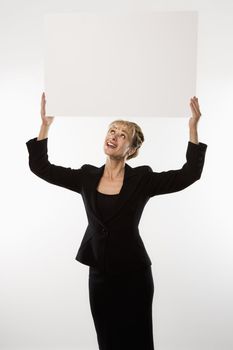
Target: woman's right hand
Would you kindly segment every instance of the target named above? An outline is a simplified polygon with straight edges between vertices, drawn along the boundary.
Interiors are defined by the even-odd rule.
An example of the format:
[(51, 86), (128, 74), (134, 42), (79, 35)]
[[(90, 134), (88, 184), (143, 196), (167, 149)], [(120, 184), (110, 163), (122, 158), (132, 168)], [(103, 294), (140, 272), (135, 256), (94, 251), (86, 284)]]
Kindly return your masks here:
[(45, 93), (43, 92), (41, 100), (41, 112), (42, 124), (48, 126), (50, 126), (54, 119), (54, 116), (46, 116), (46, 112), (45, 103), (46, 105)]

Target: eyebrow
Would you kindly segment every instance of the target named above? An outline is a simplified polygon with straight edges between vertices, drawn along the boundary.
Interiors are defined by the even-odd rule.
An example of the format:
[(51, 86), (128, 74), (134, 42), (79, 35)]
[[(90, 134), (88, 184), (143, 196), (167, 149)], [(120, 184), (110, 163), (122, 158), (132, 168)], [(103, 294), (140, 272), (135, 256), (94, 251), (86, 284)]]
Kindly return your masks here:
[[(126, 133), (129, 137), (129, 133), (124, 129), (122, 129), (122, 132)], [(110, 128), (110, 129), (113, 128), (117, 129), (118, 128), (114, 125), (113, 124)]]

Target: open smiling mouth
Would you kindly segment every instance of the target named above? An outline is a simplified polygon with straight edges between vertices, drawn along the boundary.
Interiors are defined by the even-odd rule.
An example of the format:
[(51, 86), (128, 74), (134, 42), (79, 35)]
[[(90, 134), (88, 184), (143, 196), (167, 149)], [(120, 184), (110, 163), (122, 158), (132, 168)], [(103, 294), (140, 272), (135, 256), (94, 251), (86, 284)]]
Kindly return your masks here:
[(117, 146), (110, 142), (107, 142), (106, 145), (111, 148), (116, 148)]

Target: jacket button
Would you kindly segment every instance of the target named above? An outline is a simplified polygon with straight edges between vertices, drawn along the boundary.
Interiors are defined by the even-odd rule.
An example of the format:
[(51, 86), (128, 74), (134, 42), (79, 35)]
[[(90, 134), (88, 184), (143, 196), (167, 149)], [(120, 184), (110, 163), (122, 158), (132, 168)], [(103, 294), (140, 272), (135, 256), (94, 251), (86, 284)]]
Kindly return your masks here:
[(108, 231), (107, 230), (103, 228), (102, 231), (105, 235), (108, 235)]

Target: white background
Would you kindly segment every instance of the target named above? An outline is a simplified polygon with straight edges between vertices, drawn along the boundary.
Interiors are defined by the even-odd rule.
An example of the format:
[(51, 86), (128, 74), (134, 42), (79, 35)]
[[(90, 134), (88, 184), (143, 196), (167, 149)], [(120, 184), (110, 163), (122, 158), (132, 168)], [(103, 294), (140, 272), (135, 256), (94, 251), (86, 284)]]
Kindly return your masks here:
[(44, 78), (48, 115), (65, 116), (98, 116), (115, 118), (120, 117), (185, 117), (189, 111), (188, 98), (196, 94), (197, 49), (197, 38), (198, 15), (197, 11), (130, 11), (118, 12), (112, 11), (80, 12), (47, 14), (44, 18), (44, 48), (45, 52), (44, 67)]
[[(45, 182), (30, 172), (28, 165), (28, 155), (25, 142), (31, 138), (38, 136), (40, 124), (40, 97), (44, 89), (43, 72), (43, 16), (47, 13), (62, 11), (123, 9), (170, 10), (199, 10), (197, 90), (202, 116), (199, 125), (199, 140), (208, 144), (204, 169), (200, 180), (181, 192), (152, 198), (147, 205), (140, 223), (140, 232), (152, 262), (155, 290), (153, 306), (154, 339), (157, 350), (230, 350), (233, 346), (232, 323), (233, 302), (232, 211), (232, 141), (233, 43), (233, 7), (231, 1), (166, 1), (166, 8), (162, 2), (145, 1), (38, 1), (1, 1), (0, 36), (1, 161), (0, 294), (0, 349), (98, 349), (88, 298), (88, 267), (77, 262), (75, 257), (87, 224), (83, 203), (78, 194)], [(77, 168), (86, 162), (101, 166), (105, 161), (102, 145), (109, 117), (83, 118), (55, 118), (49, 134), (49, 160), (55, 164)], [(148, 164), (156, 171), (180, 168), (184, 163), (187, 144), (189, 137), (188, 118), (133, 118), (144, 129), (145, 141), (138, 157), (129, 161), (130, 166)]]

